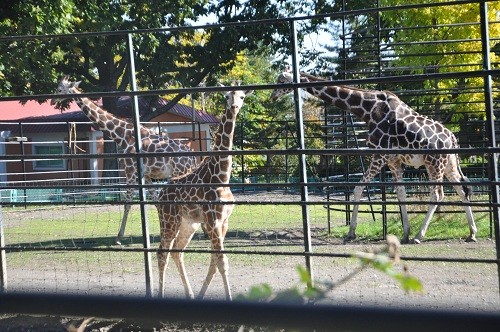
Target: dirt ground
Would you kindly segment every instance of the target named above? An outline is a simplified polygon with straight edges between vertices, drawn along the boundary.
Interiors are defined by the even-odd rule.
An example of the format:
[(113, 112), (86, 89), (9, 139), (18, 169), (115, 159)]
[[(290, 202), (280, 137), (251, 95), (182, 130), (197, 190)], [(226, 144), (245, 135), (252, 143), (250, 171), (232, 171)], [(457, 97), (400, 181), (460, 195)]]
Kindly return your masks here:
[[(426, 309), (455, 310), (471, 312), (492, 312), (500, 314), (499, 280), (495, 264), (468, 264), (448, 262), (422, 262), (412, 261), (407, 263), (411, 274), (419, 278), (424, 286), (423, 293), (405, 293), (396, 282), (380, 272), (368, 268), (357, 275), (346, 284), (334, 289), (322, 303), (337, 306), (345, 305)], [(299, 284), (295, 267), (302, 262), (302, 258), (283, 257), (265, 262), (256, 262), (255, 267), (250, 269), (247, 261), (234, 258), (229, 261), (231, 268), (230, 278), (233, 294), (246, 294), (252, 285), (264, 282), (277, 291)], [(70, 323), (78, 326), (82, 320), (62, 317), (54, 317), (3, 315), (0, 319), (0, 331), (67, 331)], [(138, 327), (142, 331), (206, 331), (237, 331), (238, 327), (213, 326), (171, 323), (166, 325), (161, 324), (154, 326), (138, 326), (133, 322), (96, 319), (90, 323), (85, 331), (135, 331)], [(314, 258), (313, 263), (314, 279), (321, 280), (337, 281), (358, 266), (358, 261), (332, 258)], [(489, 240), (481, 240), (475, 244), (470, 244), (457, 240), (428, 242), (421, 245), (445, 253), (491, 251), (494, 243)], [(140, 295), (143, 290), (141, 286), (141, 279), (131, 273), (124, 276), (124, 281), (117, 293), (125, 291), (128, 295)], [(168, 283), (166, 289), (168, 296), (183, 297), (183, 291), (175, 268), (170, 266), (167, 275)], [(202, 284), (206, 271), (206, 264), (196, 262), (189, 266), (191, 282), (196, 292)], [(220, 276), (216, 275), (205, 298), (212, 299), (223, 299), (223, 287)], [(366, 250), (367, 244), (359, 244), (340, 245), (340, 251)], [(9, 270), (9, 276), (24, 272)], [(403, 256), (407, 246), (402, 246)], [(40, 289), (35, 283), (32, 287)], [(108, 292), (113, 293), (110, 286)]]
[[(369, 306), (417, 309), (431, 309), (500, 313), (499, 279), (497, 265), (479, 262), (484, 259), (491, 260), (496, 258), (495, 243), (489, 239), (481, 239), (476, 243), (468, 243), (458, 240), (426, 241), (419, 245), (405, 245), (401, 248), (403, 257), (431, 257), (472, 258), (480, 261), (469, 263), (461, 263), (449, 261), (432, 261), (408, 260), (404, 261), (411, 274), (420, 279), (424, 287), (423, 293), (405, 293), (396, 282), (381, 272), (370, 269), (363, 270), (347, 283), (334, 289), (321, 303), (334, 306), (351, 305), (365, 307)], [(62, 267), (56, 255), (53, 263), (46, 262), (30, 271), (25, 267), (8, 267), (9, 289), (31, 292), (79, 293), (105, 295), (130, 295), (143, 296), (145, 292), (143, 266), (140, 261), (134, 266), (127, 265), (129, 261), (118, 261), (101, 253), (97, 264), (81, 263), (66, 257)], [(267, 283), (276, 292), (299, 284), (296, 269), (297, 265), (304, 265), (304, 258), (299, 256), (262, 256), (234, 254), (229, 256), (231, 286), (233, 294), (247, 294), (252, 285)], [(250, 236), (228, 237), (225, 249), (272, 250), (301, 250), (303, 234), (298, 228), (271, 232), (254, 233)], [(12, 315), (0, 315), (0, 331), (67, 331), (80, 324), (83, 318)], [(185, 323), (158, 324), (153, 326), (139, 325), (134, 322), (94, 319), (84, 331), (238, 331), (238, 326), (213, 326)], [(352, 272), (359, 264), (357, 260), (335, 257), (312, 257), (313, 279), (335, 282)], [(312, 239), (314, 251), (340, 254), (351, 254), (358, 251), (365, 251), (382, 245), (376, 242), (357, 242), (344, 244), (341, 239), (326, 239), (314, 233)], [(205, 277), (209, 255), (187, 253), (186, 265), (193, 290), (198, 291)], [(183, 298), (184, 291), (176, 269), (171, 263), (167, 272), (166, 294), (170, 297)], [(224, 295), (221, 278), (217, 273), (206, 295), (206, 299), (222, 299)], [(79, 279), (58, 277), (67, 273), (73, 263), (78, 272)], [(207, 248), (204, 240), (195, 238), (189, 248)], [(154, 284), (155, 293), (158, 287)], [(154, 278), (157, 272), (153, 271)]]

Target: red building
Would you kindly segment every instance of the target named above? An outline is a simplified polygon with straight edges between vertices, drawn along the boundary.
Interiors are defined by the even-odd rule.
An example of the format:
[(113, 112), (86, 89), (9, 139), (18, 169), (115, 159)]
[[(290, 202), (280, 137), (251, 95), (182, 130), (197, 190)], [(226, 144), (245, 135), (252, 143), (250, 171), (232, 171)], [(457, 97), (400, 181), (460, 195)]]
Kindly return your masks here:
[[(29, 101), (23, 105), (17, 101), (0, 102), (0, 155), (7, 159), (0, 160), (0, 189), (15, 185), (56, 185), (62, 183), (76, 184), (81, 183), (97, 184), (109, 179), (103, 167), (104, 163), (102, 158), (77, 158), (83, 154), (103, 154), (105, 141), (115, 144), (93, 127), (90, 121), (73, 101), (68, 111), (63, 112), (51, 106), (49, 102), (41, 104), (35, 101)], [(181, 140), (190, 145), (194, 151), (206, 151), (210, 149), (210, 127), (219, 125), (219, 120), (211, 115), (181, 104), (178, 104), (166, 111), (167, 99), (153, 99), (154, 103), (147, 99), (139, 98), (139, 108), (141, 117), (152, 109), (156, 115), (151, 121), (143, 124), (167, 135), (171, 138)], [(118, 100), (115, 115), (122, 118), (132, 118), (130, 97), (123, 97)], [(71, 160), (57, 159), (41, 159), (17, 158), (9, 159), (8, 156), (33, 155), (51, 155), (76, 154)]]

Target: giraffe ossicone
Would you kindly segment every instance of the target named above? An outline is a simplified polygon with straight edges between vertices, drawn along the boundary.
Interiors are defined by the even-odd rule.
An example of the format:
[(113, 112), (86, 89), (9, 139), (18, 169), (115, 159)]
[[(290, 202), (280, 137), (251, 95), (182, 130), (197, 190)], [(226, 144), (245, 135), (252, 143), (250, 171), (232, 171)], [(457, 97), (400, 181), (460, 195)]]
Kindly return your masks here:
[[(148, 157), (142, 158), (144, 180), (146, 184), (152, 184), (152, 180), (162, 180), (187, 174), (193, 170), (196, 165), (196, 159), (192, 156), (169, 156), (170, 153), (179, 152), (192, 152), (189, 146), (178, 142), (168, 137), (157, 134), (153, 131), (141, 125), (139, 129), (142, 143), (140, 152), (162, 153), (161, 156)], [(132, 154), (136, 152), (135, 143), (137, 135), (135, 133), (134, 124), (117, 117), (98, 106), (91, 99), (84, 97), (73, 98), (84, 113), (97, 127), (101, 131), (115, 142), (122, 151)], [(121, 160), (126, 179), (126, 184), (130, 187), (126, 189), (124, 210), (118, 234), (115, 240), (115, 244), (120, 244), (124, 233), (133, 197), (134, 188), (130, 186), (138, 184), (137, 163), (137, 158), (128, 157)], [(79, 87), (80, 81), (74, 82), (69, 80), (68, 76), (64, 76), (59, 82), (56, 92), (57, 95), (78, 94), (82, 93)], [(51, 105), (59, 105), (69, 98), (56, 97), (51, 100)], [(157, 201), (157, 192), (156, 188), (149, 188), (149, 192), (153, 201)]]
[[(228, 221), (233, 209), (234, 197), (228, 185), (232, 169), (232, 155), (213, 154), (204, 158), (201, 164), (191, 173), (183, 177), (173, 180), (169, 186), (162, 189), (157, 207), (160, 221), (160, 249), (157, 255), (158, 259), (159, 281), (159, 296), (164, 297), (165, 274), (170, 254), (175, 262), (183, 283), (186, 297), (193, 299), (194, 295), (185, 270), (183, 250), (186, 248), (200, 224), (204, 224), (213, 251), (207, 275), (197, 298), (203, 298), (217, 270), (219, 271), (223, 279), (226, 299), (231, 301), (232, 297), (228, 277), (228, 260), (226, 254), (220, 251), (224, 251), (224, 241), (228, 228)], [(226, 93), (226, 108), (215, 136), (213, 151), (232, 151), (236, 118), (243, 104), (244, 98), (252, 92), (237, 90)], [(214, 186), (205, 186), (212, 183)]]
[[(305, 90), (312, 95), (330, 104), (351, 112), (366, 123), (368, 128), (368, 147), (374, 149), (389, 149), (442, 150), (458, 148), (458, 142), (454, 134), (439, 122), (419, 114), (403, 102), (393, 93), (388, 91), (366, 90), (344, 86), (326, 85), (320, 86), (308, 86)], [(425, 166), (430, 182), (442, 182), (444, 177), (454, 183), (454, 188), (464, 203), (470, 203), (471, 190), (468, 184), (468, 180), (461, 171), (458, 154), (448, 154), (444, 151), (438, 154), (375, 154), (371, 156), (371, 161), (358, 186), (354, 187), (353, 200), (354, 206), (349, 231), (346, 238), (347, 242), (356, 238), (356, 229), (358, 216), (359, 204), (364, 188), (381, 170), (387, 164), (393, 176), (395, 181), (399, 183), (403, 181), (403, 164), (415, 167)], [(420, 243), (425, 235), (431, 220), (437, 208), (437, 202), (442, 201), (444, 197), (443, 188), (441, 184), (431, 186), (429, 207), (420, 229), (414, 239), (414, 243)], [(400, 203), (403, 227), (403, 236), (402, 243), (408, 243), (410, 230), (406, 205), (406, 193), (403, 185), (396, 185), (397, 197)], [(470, 233), (466, 241), (476, 241), (477, 230), (470, 205), (464, 205)], [(293, 74), (289, 71), (285, 71), (278, 76), (277, 84), (293, 83)], [(300, 76), (300, 82), (324, 82), (324, 79), (302, 72)], [(272, 92), (271, 99), (275, 100), (293, 90), (277, 88)]]

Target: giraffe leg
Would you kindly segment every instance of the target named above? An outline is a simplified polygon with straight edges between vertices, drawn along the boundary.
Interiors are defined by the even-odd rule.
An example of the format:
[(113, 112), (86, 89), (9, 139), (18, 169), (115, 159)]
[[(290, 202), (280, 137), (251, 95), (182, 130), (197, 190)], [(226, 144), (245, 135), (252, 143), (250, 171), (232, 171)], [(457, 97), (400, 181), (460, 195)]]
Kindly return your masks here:
[[(209, 267), (207, 275), (202, 287), (197, 298), (202, 300), (217, 270), (218, 269), (222, 277), (225, 290), (226, 300), (231, 301), (232, 299), (228, 277), (228, 259), (225, 253), (212, 253)], [(211, 238), (212, 246), (212, 250), (224, 250), (223, 242), (224, 238), (223, 235), (227, 230), (227, 226), (227, 222), (224, 222), (226, 226), (213, 226), (213, 228), (209, 225), (207, 225), (207, 229)]]
[(120, 226), (119, 231), (115, 239), (115, 244), (120, 245), (121, 245), (121, 241), (123, 237), (125, 230), (128, 217), (131, 207), (131, 205), (127, 202), (131, 202), (133, 197), (133, 189), (127, 189), (125, 200), (127, 203), (124, 204), (124, 210)]
[[(429, 226), (431, 220), (438, 206), (437, 203), (443, 200), (444, 196), (443, 187), (440, 183), (439, 185), (434, 185), (430, 193), (430, 202), (428, 210), (424, 219), (421, 226), (420, 230), (414, 239), (414, 243), (419, 244), (422, 240)], [(442, 182), (444, 174), (444, 171), (439, 171), (439, 165), (434, 166), (432, 162), (427, 162), (426, 167), (429, 179), (429, 181), (434, 182)], [(434, 157), (428, 157), (431, 158), (436, 158)]]
[[(363, 191), (366, 186), (364, 185), (359, 185), (354, 188), (353, 197), (353, 201), (355, 205), (353, 206), (353, 210), (350, 222), (350, 226), (349, 231), (345, 239), (346, 241), (350, 241), (355, 239), (357, 237), (355, 231), (357, 226), (357, 222), (359, 209), (359, 204), (355, 204), (360, 201)], [(364, 181), (362, 180), (362, 182), (366, 182)]]
[[(409, 242), (409, 238), (410, 228), (407, 210), (406, 203), (406, 193), (404, 185), (396, 185), (395, 188), (397, 195), (398, 201), (400, 202), (400, 206), (402, 218), (403, 230), (403, 237), (401, 241), (402, 244), (405, 244)], [(403, 171), (400, 160), (396, 158), (396, 160), (388, 162), (389, 169), (393, 175), (395, 182), (403, 182)]]
[(380, 171), (383, 166), (384, 166), (387, 159), (385, 156), (378, 155), (374, 155), (370, 164), (367, 170), (364, 174), (360, 182), (361, 184), (354, 188), (353, 197), (353, 201), (354, 203), (352, 216), (351, 218), (349, 231), (344, 241), (350, 241), (355, 239), (356, 235), (355, 231), (357, 226), (357, 222), (359, 209), (359, 204), (363, 191), (366, 186), (366, 183), (369, 183)]
[[(149, 189), (148, 187), (148, 192), (151, 197), (151, 200), (158, 209), (158, 199), (159, 197), (157, 188), (150, 187)], [(153, 183), (150, 177), (145, 175), (144, 178), (144, 180), (145, 184), (152, 185)]]
[[(164, 297), (164, 293), (165, 275), (168, 264), (170, 251), (159, 251), (157, 254), (158, 267), (159, 275), (159, 282), (158, 297), (162, 298)], [(174, 238), (170, 236), (161, 239), (159, 249), (164, 250), (166, 249), (171, 250)]]
[[(148, 189), (148, 192), (151, 197), (151, 201), (155, 204), (154, 205), (158, 211), (159, 207), (160, 209), (159, 200), (159, 190), (156, 188), (152, 188), (152, 187)], [(150, 184), (152, 184), (151, 178), (145, 177), (145, 183)], [(155, 235), (151, 234), (150, 235), (150, 241), (153, 242), (155, 241)]]
[(420, 230), (414, 239), (414, 243), (419, 244), (422, 240), (425, 235), (428, 228), (431, 220), (436, 210), (438, 205), (434, 203), (441, 201), (443, 196), (443, 189), (441, 185), (436, 185), (431, 192), (430, 202), (429, 207), (423, 222)]
[[(121, 245), (121, 241), (124, 235), (126, 225), (129, 213), (131, 207), (130, 202), (132, 202), (134, 190), (131, 186), (126, 189), (125, 198), (124, 211), (118, 234), (115, 239), (115, 244)], [(120, 165), (124, 168), (126, 179), (126, 185), (129, 186), (135, 185), (137, 182), (135, 163), (133, 160), (127, 158), (125, 159), (120, 159)]]
[[(469, 227), (470, 235), (466, 238), (466, 242), (477, 242), (476, 238), (477, 228), (474, 219), (471, 207), (470, 205), (468, 205), (464, 206), (464, 207)], [(470, 200), (465, 197), (464, 192), (462, 186), (454, 186), (454, 187), (456, 191), (459, 195), (460, 196), (463, 203), (470, 203)]]
[[(179, 231), (173, 245), (173, 249), (178, 250), (183, 250), (187, 247), (199, 225), (198, 223), (189, 223), (185, 222), (180, 225)], [(192, 299), (194, 298), (194, 294), (188, 278), (184, 263), (184, 252), (180, 251), (175, 251), (177, 252), (172, 252), (172, 258), (176, 264), (178, 270), (185, 290), (185, 294), (187, 298)]]
[[(228, 276), (228, 265), (229, 267), (228, 259), (226, 254), (218, 253), (212, 253), (211, 260), (208, 272), (206, 278), (198, 295), (197, 299), (203, 299), (204, 296), (217, 270), (218, 269), (222, 277), (226, 298), (226, 300), (231, 301), (232, 297)], [(225, 250), (222, 246), (219, 250)]]
[[(224, 289), (225, 287), (226, 300), (231, 301), (232, 299), (231, 291), (230, 289), (228, 277), (228, 270), (229, 266), (228, 259), (226, 254), (223, 254), (221, 258), (219, 259), (218, 264), (218, 269), (223, 279)], [(223, 249), (223, 243), (222, 241), (224, 240), (227, 233), (228, 227), (228, 216), (224, 222), (222, 226), (221, 249), (222, 251)], [(231, 209), (232, 211), (232, 206)], [(231, 213), (230, 211), (229, 214)]]
[[(159, 286), (158, 295), (160, 298), (164, 297), (165, 274), (169, 259), (170, 253), (169, 251), (161, 251), (166, 249), (170, 250), (173, 245), (178, 233), (176, 219), (172, 213), (167, 213), (163, 214), (162, 208), (158, 208), (160, 223), (160, 244), (159, 249), (161, 250), (157, 252), (157, 256), (159, 277)], [(172, 207), (165, 207), (171, 211)]]
[[(471, 205), (465, 205), (464, 207), (469, 227), (470, 235), (466, 238), (466, 242), (477, 242), (476, 237), (477, 229), (472, 212)], [(461, 175), (457, 168), (451, 168), (451, 172), (446, 172), (447, 179), (451, 182), (458, 182), (469, 181)], [(453, 185), (455, 190), (460, 197), (463, 203), (470, 203), (469, 195), (465, 190), (464, 186), (458, 185)], [(456, 169), (458, 171), (452, 171)]]

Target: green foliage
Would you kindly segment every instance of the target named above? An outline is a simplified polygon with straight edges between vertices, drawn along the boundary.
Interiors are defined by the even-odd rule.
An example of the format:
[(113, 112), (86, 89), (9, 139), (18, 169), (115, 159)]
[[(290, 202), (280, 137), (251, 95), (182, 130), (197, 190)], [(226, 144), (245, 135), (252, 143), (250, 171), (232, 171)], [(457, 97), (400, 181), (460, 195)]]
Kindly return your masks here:
[(354, 256), (360, 260), (363, 268), (369, 266), (385, 274), (398, 282), (401, 288), (406, 292), (422, 292), (423, 287), (419, 279), (411, 275), (407, 272), (407, 268), (405, 265), (403, 272), (397, 272), (394, 268), (394, 262), (399, 262), (399, 255), (400, 245), (398, 239), (393, 235), (387, 235), (387, 245), (378, 252), (372, 253), (368, 252), (368, 253), (363, 252), (357, 253)]
[(360, 267), (347, 276), (337, 282), (321, 281), (313, 281), (308, 270), (301, 266), (297, 266), (297, 272), (299, 276), (299, 285), (288, 288), (282, 291), (274, 292), (270, 286), (266, 284), (258, 285), (252, 287), (247, 295), (241, 294), (236, 297), (236, 300), (244, 301), (277, 302), (283, 302), (295, 304), (302, 304), (316, 302), (327, 297), (328, 293), (338, 286), (348, 282), (354, 276), (366, 268), (371, 267), (383, 273), (397, 282), (405, 292), (421, 292), (423, 288), (422, 284), (418, 278), (409, 274), (406, 265), (402, 272), (395, 271), (394, 263), (399, 263), (400, 249), (400, 244), (396, 237), (392, 235), (388, 235), (386, 245), (378, 250), (371, 252), (361, 252), (353, 254), (352, 257), (357, 258), (360, 263)]
[[(33, 1), (28, 0), (5, 6), (0, 24), (0, 34), (4, 36), (53, 34), (87, 32), (123, 31), (166, 28), (192, 24), (210, 14), (215, 15), (219, 23), (269, 18), (277, 14), (279, 4), (260, 1), (242, 2), (228, 1), (210, 2), (205, 0), (163, 1), (151, 1), (137, 0), (124, 2), (118, 1)], [(15, 95), (52, 93), (58, 77), (65, 73), (83, 81), (82, 87), (87, 91), (123, 91), (129, 87), (129, 66), (127, 52), (126, 35), (117, 34), (110, 36), (57, 37), (31, 40), (4, 39), (0, 41), (0, 92), (4, 95)], [(134, 34), (133, 40), (134, 44), (138, 85), (146, 89), (162, 89), (171, 85), (184, 86), (196, 86), (203, 81), (213, 85), (216, 78), (231, 69), (238, 54), (244, 50), (255, 52), (265, 45), (271, 45), (276, 33), (287, 26), (262, 26), (231, 27), (207, 29), (202, 32), (194, 29), (181, 31), (167, 31)], [(113, 111), (115, 97), (102, 100), (106, 109)], [(185, 96), (177, 95), (170, 105), (174, 105)], [(156, 115), (152, 113), (145, 121)]]
[[(420, 8), (401, 10), (384, 11), (381, 16), (386, 29), (393, 30), (387, 41), (389, 48), (394, 52), (395, 58), (391, 66), (407, 69), (410, 73), (427, 74), (478, 70), (482, 70), (481, 33), (479, 23), (480, 19), (479, 2), (449, 6)], [(463, 112), (477, 112), (479, 119), (483, 117), (484, 106), (482, 102), (484, 98), (481, 89), (483, 82), (483, 77), (457, 78), (424, 81), (422, 88), (438, 93), (429, 94), (421, 102), (432, 105), (434, 109), (444, 113), (451, 113), (454, 118), (461, 118)], [(489, 22), (495, 22), (500, 9), (500, 2), (489, 2)], [(383, 0), (381, 6), (407, 5), (407, 1), (399, 0)], [(490, 36), (498, 36), (500, 32), (500, 24), (489, 24)], [(491, 63), (497, 63), (499, 59), (495, 54), (491, 53)], [(431, 3), (427, 0), (420, 0), (413, 3)], [(448, 107), (451, 103), (452, 109)]]

